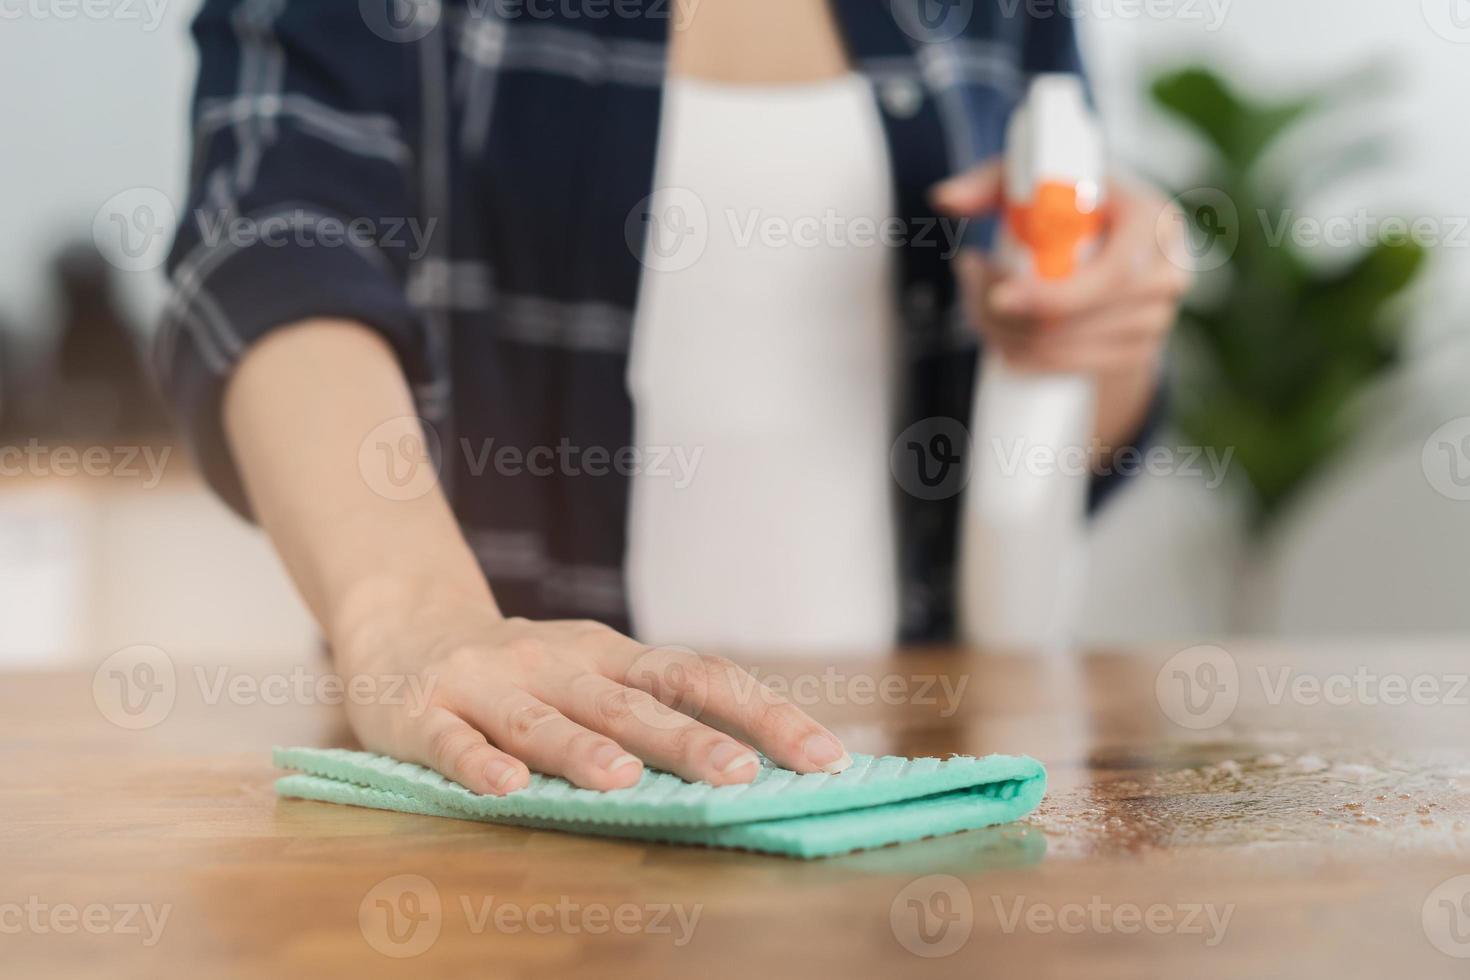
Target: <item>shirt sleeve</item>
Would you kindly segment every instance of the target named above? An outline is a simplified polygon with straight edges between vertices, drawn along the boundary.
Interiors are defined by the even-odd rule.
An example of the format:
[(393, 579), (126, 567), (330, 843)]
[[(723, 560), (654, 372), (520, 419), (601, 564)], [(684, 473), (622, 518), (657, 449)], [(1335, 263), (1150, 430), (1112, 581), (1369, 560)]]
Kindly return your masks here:
[(248, 347), (275, 328), (314, 316), (357, 320), (382, 334), (397, 354), (411, 384), (426, 382), (432, 373), (427, 331), (405, 288), (410, 261), (422, 253), (435, 229), (422, 216), (414, 187), (418, 46), (370, 25), (364, 3), (276, 0), (206, 0), (192, 25), (201, 64), (192, 109), (193, 150), (187, 202), (167, 264), (171, 291), (153, 346), (153, 364), (162, 390), (208, 482), (231, 506), (246, 515), (249, 509), (222, 430), (221, 404), (226, 382)]

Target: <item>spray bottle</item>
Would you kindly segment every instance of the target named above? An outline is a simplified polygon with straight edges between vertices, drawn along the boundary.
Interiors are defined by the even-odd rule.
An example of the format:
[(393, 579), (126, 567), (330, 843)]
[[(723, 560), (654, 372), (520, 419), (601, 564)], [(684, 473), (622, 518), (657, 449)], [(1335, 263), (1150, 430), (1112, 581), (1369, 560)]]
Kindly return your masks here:
[[(1090, 377), (1022, 372), (1007, 366), (997, 351), (983, 355), (971, 427), (974, 459), (961, 528), (958, 608), (965, 641), (987, 648), (1062, 649), (1072, 640), (1085, 576), (1085, 516), (1089, 477), (1086, 463), (1095, 421), (1095, 389)], [(1006, 209), (997, 245), (998, 262), (1011, 274), (1050, 280), (1064, 280), (1095, 250), (1103, 232), (1104, 150), (1100, 127), (1089, 110), (1080, 78), (1065, 73), (1038, 76), (1009, 124), (1004, 171)]]

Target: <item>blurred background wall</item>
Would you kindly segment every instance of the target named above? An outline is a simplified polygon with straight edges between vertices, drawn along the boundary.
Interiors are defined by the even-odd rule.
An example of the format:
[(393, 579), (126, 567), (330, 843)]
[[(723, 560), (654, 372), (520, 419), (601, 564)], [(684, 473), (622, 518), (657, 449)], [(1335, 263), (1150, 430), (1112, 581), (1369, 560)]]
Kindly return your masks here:
[[(1470, 230), (1455, 231), (1457, 219), (1470, 220), (1470, 132), (1463, 103), (1470, 84), (1470, 0), (1097, 0), (1082, 7), (1082, 32), (1117, 159), (1182, 190), (1192, 186), (1208, 153), (1151, 101), (1148, 87), (1161, 72), (1196, 63), (1209, 65), (1245, 97), (1279, 99), (1377, 65), (1379, 79), (1312, 121), (1317, 146), (1330, 146), (1332, 129), (1379, 131), (1390, 158), (1298, 200), (1296, 217), (1323, 219), (1354, 214), (1433, 216), (1443, 232), (1403, 306), (1405, 362), (1361, 394), (1362, 427), (1262, 533), (1254, 531), (1247, 497), (1235, 481), (1214, 489), (1186, 475), (1142, 476), (1100, 519), (1086, 634), (1094, 642), (1166, 641), (1230, 632), (1328, 635), (1462, 631), (1470, 627), (1463, 556), (1470, 551), (1470, 475), (1470, 439), (1470, 342)], [(187, 100), (195, 66), (186, 30), (196, 4), (179, 0), (113, 0), (98, 17), (56, 0), (4, 0), (0, 13), (0, 131), (6, 133), (0, 171), (7, 234), (0, 236), (0, 368), (11, 393), (55, 363), (58, 326), (71, 313), (55, 260), (68, 243), (90, 243), (114, 196), (153, 187), (177, 203), (185, 180)], [(181, 454), (170, 458), (162, 479), (0, 479), (0, 660), (36, 663), (98, 657), (133, 642), (227, 657), (238, 652), (308, 650), (315, 643), (309, 621), (264, 542), (202, 492)], [(134, 331), (146, 330), (163, 300), (160, 274), (109, 267), (117, 312)]]
[[(1435, 223), (1439, 240), (1405, 304), (1405, 364), (1364, 396), (1362, 433), (1306, 488), (1264, 540), (1248, 544), (1238, 494), (1209, 492), (1185, 479), (1142, 479), (1099, 525), (1089, 627), (1095, 639), (1183, 638), (1214, 631), (1325, 635), (1452, 632), (1469, 628), (1470, 507), (1451, 467), (1463, 465), (1470, 474), (1470, 451), (1460, 441), (1470, 428), (1457, 422), (1470, 414), (1470, 127), (1465, 124), (1464, 94), (1470, 86), (1470, 5), (1459, 0), (1236, 0), (1226, 3), (1218, 31), (1181, 17), (1092, 19), (1087, 25), (1088, 52), (1118, 155), (1143, 170), (1184, 188), (1198, 165), (1199, 147), (1167, 122), (1142, 94), (1158, 70), (1189, 62), (1209, 63), (1243, 92), (1269, 100), (1333, 82), (1363, 67), (1380, 66), (1381, 76), (1316, 123), (1315, 146), (1333, 146), (1334, 133), (1365, 132), (1380, 134), (1387, 154), (1383, 162), (1298, 201), (1299, 217), (1309, 222), (1358, 216), (1425, 216)], [(1286, 165), (1316, 163), (1311, 145)]]

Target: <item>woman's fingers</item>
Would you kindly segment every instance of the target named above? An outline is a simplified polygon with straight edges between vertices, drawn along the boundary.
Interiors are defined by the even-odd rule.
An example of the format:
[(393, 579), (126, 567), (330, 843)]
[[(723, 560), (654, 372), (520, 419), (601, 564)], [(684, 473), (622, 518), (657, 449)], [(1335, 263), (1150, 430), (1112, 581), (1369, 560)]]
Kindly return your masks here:
[(600, 675), (584, 673), (571, 678), (555, 702), (572, 719), (592, 730), (606, 734), (656, 768), (678, 774), (685, 779), (719, 785), (751, 782), (759, 771), (759, 759), (753, 750), (736, 740), (664, 705), (648, 692), (621, 684)]
[(1058, 322), (1079, 317), (1120, 302), (1180, 298), (1192, 284), (1192, 274), (1171, 255), (1158, 235), (1160, 216), (1170, 204), (1156, 195), (1136, 188), (1121, 180), (1110, 185), (1109, 229), (1096, 255), (1081, 264), (1073, 276), (1056, 282), (1012, 276), (985, 283), (985, 300), (979, 317), (1010, 316), (1044, 322)]
[(1169, 301), (1148, 301), (1133, 305), (1110, 307), (1072, 322), (1039, 328), (1013, 322), (997, 325), (994, 335), (998, 346), (1011, 363), (1024, 370), (1104, 373), (1133, 365), (1159, 348), (1176, 315), (1175, 307)]
[(626, 788), (638, 782), (643, 770), (641, 761), (611, 738), (593, 731), (569, 719), (554, 707), (518, 688), (508, 686), (474, 687), (460, 692), (459, 708), (497, 747), (521, 760), (534, 771), (561, 776), (581, 787), (600, 790)]
[(415, 729), (410, 753), (415, 759), (474, 792), (484, 795), (502, 795), (525, 787), (529, 781), (529, 773), (523, 763), (489, 744), (483, 733), (444, 707), (435, 707), (425, 713)]
[(610, 679), (648, 693), (663, 704), (752, 745), (782, 767), (799, 772), (840, 772), (853, 762), (835, 736), (753, 676), (725, 658), (674, 647), (640, 648), (635, 652), (626, 648), (608, 658), (617, 668), (608, 675)]
[(1003, 168), (1000, 160), (991, 160), (937, 184), (930, 191), (930, 201), (938, 211), (953, 216), (975, 216), (994, 210), (1001, 204), (1003, 195)]
[(418, 759), (479, 793), (502, 793), (525, 786), (531, 770), (563, 777), (579, 786), (603, 791), (633, 786), (642, 777), (643, 761), (687, 779), (721, 785), (750, 782), (759, 774), (759, 750), (784, 767), (803, 772), (839, 772), (852, 761), (832, 734), (750, 674), (724, 659), (677, 648), (650, 648), (605, 627), (569, 622), (539, 625), (533, 637), (526, 628), (486, 651), (492, 672), (473, 657), (455, 659), (450, 699), (426, 716), (411, 750)]

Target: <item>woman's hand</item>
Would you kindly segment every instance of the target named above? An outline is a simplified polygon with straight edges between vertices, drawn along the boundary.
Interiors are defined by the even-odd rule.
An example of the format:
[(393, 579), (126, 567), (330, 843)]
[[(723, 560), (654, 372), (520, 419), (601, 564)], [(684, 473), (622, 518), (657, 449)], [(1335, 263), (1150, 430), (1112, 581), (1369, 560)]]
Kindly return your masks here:
[(355, 700), (348, 708), (350, 722), (366, 749), (425, 764), (477, 793), (501, 795), (527, 786), (530, 770), (562, 776), (579, 786), (603, 791), (637, 783), (645, 763), (691, 780), (720, 785), (750, 782), (759, 770), (753, 746), (784, 767), (801, 772), (838, 772), (852, 762), (833, 735), (730, 661), (677, 648), (650, 648), (593, 621), (536, 622), (504, 617), (484, 598), (394, 585), (353, 596), (343, 605), (343, 625), (333, 633), (335, 655), (344, 678), (371, 678), (369, 689), (415, 691), (412, 698)]
[[(1052, 282), (1008, 275), (978, 251), (966, 250), (957, 259), (956, 273), (967, 315), (987, 344), (1001, 352), (1008, 364), (1023, 370), (1101, 375), (1154, 372), (1177, 316), (1180, 301), (1193, 279), (1175, 250), (1183, 245), (1183, 223), (1173, 217), (1174, 205), (1153, 189), (1116, 180), (1108, 186), (1107, 228), (1101, 249), (1067, 280)], [(996, 210), (1003, 196), (1001, 165), (993, 161), (936, 186), (932, 194), (936, 209), (951, 216), (974, 217)]]

